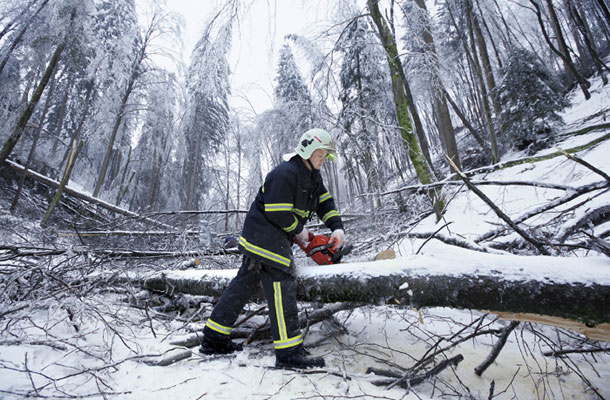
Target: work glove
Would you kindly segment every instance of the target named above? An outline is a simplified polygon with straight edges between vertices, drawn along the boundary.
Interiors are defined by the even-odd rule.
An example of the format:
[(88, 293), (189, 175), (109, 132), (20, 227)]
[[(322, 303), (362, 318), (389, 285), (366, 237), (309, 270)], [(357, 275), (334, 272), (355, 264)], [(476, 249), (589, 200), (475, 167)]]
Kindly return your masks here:
[(329, 244), (331, 245), (331, 249), (334, 250), (341, 248), (345, 243), (345, 237), (344, 230), (342, 229), (336, 229), (331, 233)]
[(314, 234), (306, 228), (304, 226), (303, 229), (300, 233), (295, 235), (295, 240), (297, 240), (302, 243), (305, 244), (311, 241), (311, 240), (314, 236)]

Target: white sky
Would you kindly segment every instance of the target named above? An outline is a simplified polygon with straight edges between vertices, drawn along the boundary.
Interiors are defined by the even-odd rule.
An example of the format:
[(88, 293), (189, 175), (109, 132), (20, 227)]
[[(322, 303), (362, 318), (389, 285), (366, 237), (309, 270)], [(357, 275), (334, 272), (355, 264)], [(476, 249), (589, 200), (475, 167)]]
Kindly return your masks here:
[[(317, 19), (316, 10), (324, 7), (318, 0), (250, 0), (245, 2), (247, 7), (234, 31), (234, 40), (230, 57), (232, 76), (233, 97), (230, 102), (233, 108), (251, 116), (253, 107), (256, 113), (260, 113), (272, 106), (273, 86), (278, 57), (278, 51), (283, 43), (285, 35), (290, 33), (305, 34)], [(184, 52), (183, 59), (187, 62), (193, 47), (199, 38), (202, 24), (217, 2), (208, 0), (172, 0), (167, 2), (167, 9), (182, 14), (186, 23), (184, 41)]]

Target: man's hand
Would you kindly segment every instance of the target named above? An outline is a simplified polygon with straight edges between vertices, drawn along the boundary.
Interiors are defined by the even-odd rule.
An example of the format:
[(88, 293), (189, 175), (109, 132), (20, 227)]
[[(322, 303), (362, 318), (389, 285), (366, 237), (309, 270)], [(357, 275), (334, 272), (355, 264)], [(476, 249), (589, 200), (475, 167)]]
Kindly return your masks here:
[(306, 228), (304, 226), (303, 229), (300, 233), (295, 235), (295, 239), (304, 244), (308, 243), (313, 237), (315, 235)]
[(331, 234), (329, 243), (331, 246), (331, 250), (335, 250), (342, 247), (345, 243), (345, 235), (343, 230), (341, 229), (336, 229)]

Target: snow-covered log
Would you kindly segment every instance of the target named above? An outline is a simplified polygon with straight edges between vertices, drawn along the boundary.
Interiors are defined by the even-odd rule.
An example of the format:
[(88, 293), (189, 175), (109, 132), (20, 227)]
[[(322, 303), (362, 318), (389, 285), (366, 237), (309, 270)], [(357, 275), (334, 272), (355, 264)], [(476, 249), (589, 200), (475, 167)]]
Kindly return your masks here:
[[(357, 302), (371, 304), (392, 304), (419, 308), (435, 306), (514, 313), (526, 313), (559, 317), (594, 325), (610, 322), (610, 264), (607, 258), (598, 257), (578, 258), (565, 258), (541, 256), (522, 256), (485, 254), (459, 249), (447, 254), (421, 255), (381, 261), (352, 263), (327, 266), (307, 266), (298, 268), (298, 297), (303, 301), (334, 302)], [(167, 271), (146, 281), (145, 286), (150, 289), (176, 291), (199, 295), (220, 296), (237, 270), (189, 270), (185, 271)]]

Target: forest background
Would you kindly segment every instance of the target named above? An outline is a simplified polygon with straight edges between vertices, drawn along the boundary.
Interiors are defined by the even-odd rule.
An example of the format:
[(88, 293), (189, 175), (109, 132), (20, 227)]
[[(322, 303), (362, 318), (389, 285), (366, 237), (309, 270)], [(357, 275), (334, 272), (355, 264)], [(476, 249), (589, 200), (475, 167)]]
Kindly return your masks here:
[[(185, 22), (169, 2), (121, 0), (0, 0), (0, 383), (0, 393), (7, 398), (255, 398), (608, 398), (608, 313), (610, 212), (608, 167), (610, 14), (608, 0), (298, 1), (288, 3), (316, 20), (274, 42), (275, 19), (287, 2), (222, 0), (206, 2), (206, 13), (195, 8), (186, 20), (198, 19), (196, 39), (185, 39)], [(307, 373), (275, 370), (263, 305), (249, 303), (237, 332), (247, 348), (234, 359), (205, 360), (192, 350), (218, 293), (183, 293), (197, 281), (219, 288), (239, 264), (238, 251), (223, 247), (225, 237), (238, 235), (246, 211), (267, 172), (292, 150), (301, 132), (321, 126), (333, 134), (340, 156), (335, 163), (326, 163), (322, 173), (339, 206), (353, 250), (344, 264), (319, 268), (295, 250), (301, 289), (310, 294), (330, 286), (326, 293), (306, 299), (300, 308), (308, 347), (327, 359), (328, 370)], [(262, 5), (270, 42), (253, 44), (251, 50), (271, 68), (265, 72), (274, 82), (264, 101), (236, 84), (240, 67), (261, 73), (252, 57), (233, 57), (249, 24), (255, 25)], [(539, 314), (570, 318), (569, 322), (508, 315), (509, 323), (484, 310), (525, 310)], [(390, 248), (399, 255), (395, 260), (369, 261), (377, 251)], [(344, 297), (328, 305), (319, 301), (331, 296)], [(316, 232), (324, 229), (314, 221), (308, 226)], [(382, 291), (385, 278), (392, 293)]]
[[(59, 181), (63, 179), (96, 197), (138, 214), (170, 211), (238, 210), (248, 207), (266, 172), (294, 147), (295, 138), (310, 127), (322, 127), (334, 134), (341, 157), (337, 163), (329, 163), (323, 173), (343, 213), (357, 212), (388, 204), (406, 209), (410, 198), (382, 195), (390, 189), (418, 182), (428, 185), (451, 174), (445, 154), (461, 168), (470, 169), (493, 164), (510, 151), (527, 149), (534, 151), (550, 144), (561, 120), (558, 113), (567, 106), (566, 91), (576, 85), (589, 97), (587, 77), (599, 73), (606, 83), (607, 66), (602, 60), (609, 48), (608, 7), (604, 0), (524, 1), (392, 2), (380, 6), (376, 1), (327, 3), (325, 23), (316, 22), (307, 36), (287, 35), (277, 58), (272, 107), (261, 112), (231, 107), (231, 72), (228, 59), (241, 18), (250, 8), (248, 2), (220, 1), (201, 24), (200, 36), (186, 66), (178, 62), (183, 20), (160, 1), (137, 5), (132, 1), (29, 1), (2, 2), (2, 58), (0, 63), (2, 140), (1, 161), (9, 158)], [(219, 234), (240, 231), (240, 212), (211, 223)], [(426, 192), (439, 217), (445, 200), (437, 189)], [(194, 218), (181, 218), (181, 224), (197, 224)]]

